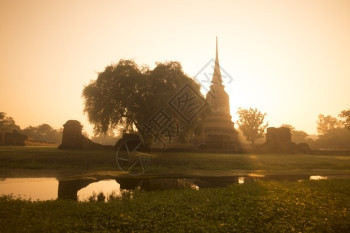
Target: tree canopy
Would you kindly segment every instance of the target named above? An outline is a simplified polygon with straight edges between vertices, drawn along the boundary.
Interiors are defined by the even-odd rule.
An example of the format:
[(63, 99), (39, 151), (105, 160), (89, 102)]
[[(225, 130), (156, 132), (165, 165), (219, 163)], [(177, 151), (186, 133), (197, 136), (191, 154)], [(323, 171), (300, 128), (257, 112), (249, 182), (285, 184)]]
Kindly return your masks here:
[(286, 127), (290, 129), (291, 133), (291, 138), (292, 142), (296, 143), (297, 144), (301, 143), (305, 143), (309, 140), (307, 140), (308, 134), (306, 132), (297, 130), (292, 125), (288, 124), (282, 124), (281, 127)]
[(350, 121), (350, 110), (343, 110), (339, 115), (343, 120), (337, 118), (329, 115), (327, 116), (320, 114), (317, 123), (317, 128), (319, 135), (319, 137), (315, 144), (316, 147), (324, 149), (337, 149), (335, 150), (343, 149), (350, 150), (350, 129), (349, 125)]
[(20, 127), (17, 125), (12, 117), (8, 117), (6, 113), (2, 112), (0, 112), (0, 133), (11, 132), (14, 130), (20, 131)]
[(251, 108), (247, 109), (239, 108), (237, 112), (237, 113), (239, 117), (237, 123), (239, 127), (242, 131), (247, 140), (251, 142), (252, 145), (257, 140), (255, 139), (261, 138), (264, 136), (264, 132), (268, 125), (268, 123), (264, 124), (264, 118), (268, 114), (260, 112), (256, 107), (255, 109)]
[(342, 124), (350, 130), (350, 109), (348, 110), (343, 110), (339, 115), (339, 117), (343, 118), (342, 123)]
[(22, 130), (22, 134), (23, 133), (32, 139), (32, 140), (37, 142), (52, 143), (60, 144), (62, 140), (62, 128), (61, 130), (57, 130), (53, 128), (48, 124), (42, 124), (35, 127), (31, 126), (30, 126)]
[(322, 149), (343, 150), (350, 150), (350, 130), (347, 129), (343, 127), (337, 127), (339, 128), (334, 128), (330, 130), (325, 134), (319, 135), (319, 139), (315, 142), (315, 146)]
[(200, 86), (192, 79), (183, 72), (181, 65), (177, 62), (156, 63), (156, 67), (152, 70), (147, 67), (139, 67), (133, 60), (120, 60), (118, 63), (107, 66), (103, 72), (99, 73), (97, 79), (92, 81), (84, 89), (82, 95), (85, 101), (85, 106), (84, 111), (87, 115), (89, 120), (94, 126), (95, 134), (103, 133), (107, 133), (109, 129), (114, 129), (121, 125), (123, 126), (125, 131), (130, 131), (139, 130), (140, 125), (144, 124), (158, 109), (166, 105), (173, 95), (184, 85), (188, 84), (199, 92)]
[(318, 134), (323, 135), (332, 130), (341, 126), (341, 122), (336, 118), (329, 115), (326, 116), (322, 114), (320, 114), (318, 115), (317, 128)]

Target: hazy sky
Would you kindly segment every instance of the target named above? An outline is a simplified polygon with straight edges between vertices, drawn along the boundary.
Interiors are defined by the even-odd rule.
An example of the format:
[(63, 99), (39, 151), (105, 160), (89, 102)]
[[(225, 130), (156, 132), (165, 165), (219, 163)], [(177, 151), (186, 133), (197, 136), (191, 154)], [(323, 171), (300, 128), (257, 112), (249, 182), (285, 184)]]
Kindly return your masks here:
[(279, 126), (283, 123), (288, 123), (311, 134), (316, 133), (316, 121), (319, 113), (337, 116), (341, 110), (350, 108), (350, 1), (345, 0), (313, 1), (304, 0), (279, 1), (187, 1), (183, 0), (171, 1), (161, 0), (153, 1), (99, 0), (0, 0), (0, 110), (13, 117), (22, 128), (47, 123), (58, 129), (68, 120), (75, 119), (81, 121), (90, 133), (92, 128), (83, 112), (83, 100), (80, 96), (85, 85), (97, 78), (97, 72), (102, 72), (105, 66), (123, 59), (134, 59), (139, 64), (146, 64), (153, 68), (155, 62), (179, 61), (188, 75), (195, 76), (215, 54), (215, 36), (219, 37), (219, 52), (220, 64), (233, 79), (232, 83), (226, 83), (226, 90), (230, 96), (230, 102), (233, 121), (237, 120), (236, 111), (238, 107), (255, 107), (266, 113), (270, 126)]

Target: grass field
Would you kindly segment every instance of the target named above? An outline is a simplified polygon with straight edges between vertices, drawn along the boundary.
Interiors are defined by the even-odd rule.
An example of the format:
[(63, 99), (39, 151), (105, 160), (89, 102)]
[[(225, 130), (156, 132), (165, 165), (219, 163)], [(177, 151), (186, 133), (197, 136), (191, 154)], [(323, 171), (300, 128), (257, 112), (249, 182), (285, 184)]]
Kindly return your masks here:
[[(155, 191), (148, 192), (137, 190), (122, 196), (112, 198), (107, 202), (77, 202), (65, 200), (43, 201), (32, 202), (15, 198), (11, 196), (0, 196), (0, 233), (9, 232), (343, 232), (350, 232), (350, 179), (338, 180), (328, 180), (292, 182), (282, 181), (260, 181), (235, 184), (225, 188), (214, 188), (195, 190), (190, 189)], [(350, 175), (350, 155), (259, 154), (233, 154), (157, 152), (153, 154), (152, 165), (143, 176), (207, 176), (265, 174), (299, 175), (303, 174), (316, 175)], [(118, 170), (115, 160), (116, 151), (108, 151), (60, 150), (48, 147), (0, 147), (0, 178), (12, 177), (51, 176), (58, 178), (70, 176), (86, 176), (86, 174), (98, 174), (114, 176), (125, 175)]]
[(31, 202), (12, 198), (8, 196), (0, 196), (0, 232), (141, 232), (337, 232), (341, 233), (350, 232), (350, 180), (325, 180), (323, 181), (284, 182), (267, 181), (233, 185), (226, 188), (218, 188), (194, 190), (189, 189), (179, 190), (154, 191), (150, 192), (136, 191), (131, 195), (125, 195), (106, 202), (78, 202), (61, 200), (51, 201)]
[[(231, 154), (167, 152), (154, 152), (151, 166), (144, 175), (157, 175), (161, 176), (182, 174), (185, 175), (227, 175), (256, 173), (263, 174), (316, 174), (320, 175), (335, 174), (341, 174), (350, 175), (350, 155), (317, 155), (295, 154)], [(120, 174), (115, 161), (116, 152), (107, 150), (103, 151), (73, 150), (59, 150), (53, 147), (0, 147), (0, 177), (8, 177), (20, 172), (26, 174), (30, 173), (51, 171), (56, 174), (65, 173), (86, 173), (100, 171), (105, 171), (116, 175)]]

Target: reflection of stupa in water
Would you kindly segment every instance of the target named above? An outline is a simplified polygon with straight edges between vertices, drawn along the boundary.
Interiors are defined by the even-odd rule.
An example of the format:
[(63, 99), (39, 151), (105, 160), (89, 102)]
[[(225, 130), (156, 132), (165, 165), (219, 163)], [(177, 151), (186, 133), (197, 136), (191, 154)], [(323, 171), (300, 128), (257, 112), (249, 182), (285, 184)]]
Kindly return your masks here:
[(216, 39), (216, 55), (214, 71), (211, 83), (210, 89), (206, 96), (206, 100), (210, 108), (210, 111), (206, 117), (204, 136), (203, 140), (204, 142), (204, 147), (210, 149), (221, 150), (240, 151), (240, 144), (238, 138), (238, 134), (234, 127), (234, 124), (231, 120), (230, 110), (229, 103), (229, 97), (224, 88), (220, 68), (218, 56), (218, 43)]

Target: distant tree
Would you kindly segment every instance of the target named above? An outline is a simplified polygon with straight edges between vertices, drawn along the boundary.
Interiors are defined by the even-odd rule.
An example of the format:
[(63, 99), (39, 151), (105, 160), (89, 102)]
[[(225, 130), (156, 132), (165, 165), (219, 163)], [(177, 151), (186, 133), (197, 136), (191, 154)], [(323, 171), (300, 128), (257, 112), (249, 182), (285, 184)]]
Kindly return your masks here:
[(30, 126), (22, 130), (22, 133), (26, 134), (27, 136), (33, 140), (38, 142), (53, 143), (59, 144), (61, 143), (62, 135), (62, 130), (57, 130), (53, 128), (48, 124), (42, 124), (36, 127)]
[(321, 149), (344, 150), (350, 150), (350, 131), (347, 129), (350, 129), (350, 110), (344, 110), (338, 115), (344, 120), (340, 120), (334, 117), (330, 116), (325, 116), (321, 114), (319, 116), (319, 120), (317, 121), (318, 127), (317, 127), (319, 135), (318, 139), (314, 142), (315, 146)]
[(13, 118), (11, 117), (6, 116), (7, 114), (3, 112), (0, 112), (0, 133), (8, 132), (12, 132), (14, 130), (20, 131), (20, 127), (17, 125), (16, 124)]
[(328, 131), (324, 134), (320, 135), (318, 139), (315, 143), (318, 148), (322, 149), (343, 150), (350, 150), (350, 131), (345, 128), (333, 128)]
[(303, 131), (296, 130), (294, 129), (296, 128), (289, 124), (282, 124), (281, 127), (285, 127), (290, 128), (292, 141), (293, 142), (297, 144), (302, 143), (304, 143), (308, 141), (307, 139), (308, 135), (307, 133)]
[(343, 110), (339, 115), (339, 117), (344, 118), (344, 120), (342, 120), (342, 124), (350, 130), (350, 109), (348, 110)]
[(302, 143), (307, 143), (308, 139), (308, 135), (307, 133), (303, 131), (293, 130), (292, 133), (292, 141), (297, 144)]
[(290, 129), (292, 133), (293, 130), (295, 130), (295, 127), (289, 124), (282, 124), (281, 127), (285, 127)]
[(318, 117), (317, 126), (317, 130), (319, 135), (323, 135), (330, 131), (331, 130), (341, 127), (341, 121), (340, 121), (336, 118), (329, 115), (326, 116), (322, 114), (319, 114)]
[(114, 145), (116, 143), (118, 139), (118, 135), (115, 134), (112, 129), (109, 129), (107, 133), (105, 134), (102, 133), (96, 134), (91, 138), (91, 140), (97, 143), (104, 145)]
[[(131, 60), (121, 60), (116, 64), (107, 66), (103, 72), (99, 73), (97, 78), (84, 88), (82, 95), (85, 101), (85, 106), (84, 111), (87, 115), (89, 120), (94, 126), (94, 134), (107, 133), (109, 129), (114, 129), (123, 126), (125, 132), (131, 132), (139, 130), (140, 125), (144, 125), (145, 122), (151, 118), (151, 116), (161, 108), (167, 106), (168, 102), (175, 93), (187, 83), (199, 92), (200, 86), (183, 72), (181, 65), (177, 62), (157, 63), (155, 68), (151, 70), (147, 67), (140, 67)], [(178, 115), (172, 115), (176, 119)]]
[(261, 112), (257, 109), (250, 108), (248, 109), (239, 108), (237, 112), (237, 113), (239, 117), (237, 123), (240, 129), (243, 133), (247, 140), (251, 142), (252, 145), (257, 140), (255, 139), (261, 138), (264, 136), (264, 132), (268, 125), (268, 123), (264, 124), (264, 119), (267, 114)]

